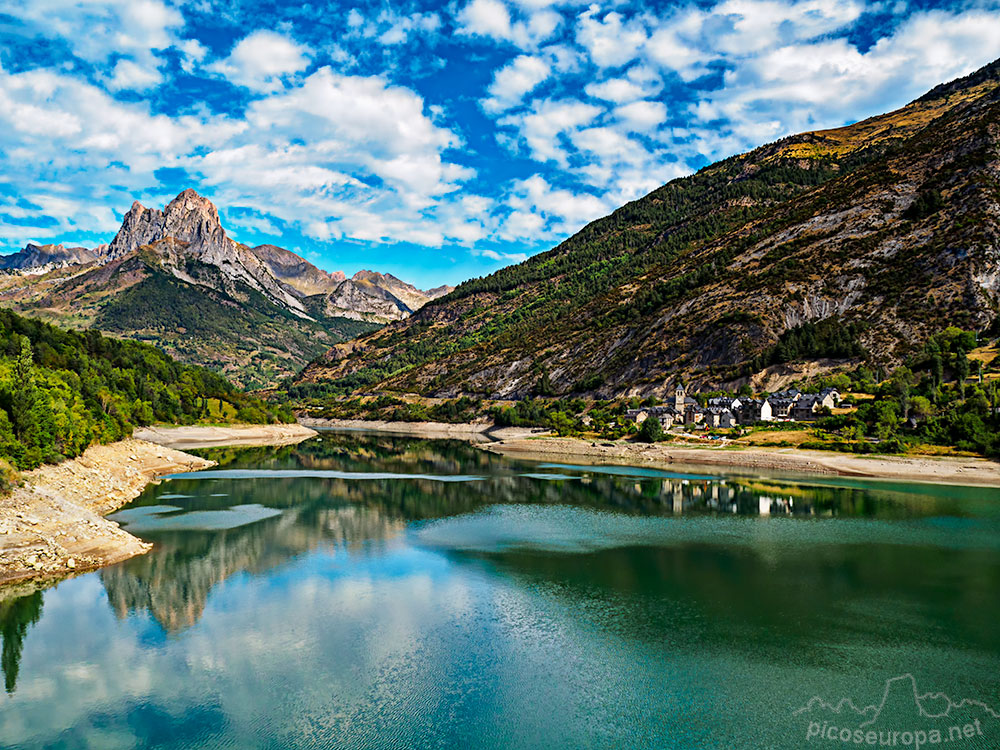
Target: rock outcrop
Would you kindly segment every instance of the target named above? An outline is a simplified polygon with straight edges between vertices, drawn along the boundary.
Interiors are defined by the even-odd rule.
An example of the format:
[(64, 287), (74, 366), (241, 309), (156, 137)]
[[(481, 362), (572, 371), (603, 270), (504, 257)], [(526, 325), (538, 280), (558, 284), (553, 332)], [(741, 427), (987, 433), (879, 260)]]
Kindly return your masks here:
[(347, 278), (343, 271), (325, 272), (289, 250), (270, 244), (264, 244), (251, 249), (252, 253), (269, 268), (272, 274), (288, 286), (292, 291), (300, 296), (308, 296), (331, 293)]
[(330, 345), (369, 331), (384, 323), (405, 318), (432, 297), (391, 276), (365, 271), (348, 280), (343, 272), (327, 273), (286, 249), (269, 244), (251, 248), (232, 239), (223, 228), (217, 208), (211, 201), (191, 189), (181, 192), (161, 210), (133, 202), (112, 242), (94, 249), (30, 245), (22, 251), (0, 259), (0, 268), (13, 269), (0, 277), (0, 301), (27, 315), (40, 310), (49, 319), (152, 342), (184, 362), (209, 366), (245, 387), (268, 387), (293, 374)]

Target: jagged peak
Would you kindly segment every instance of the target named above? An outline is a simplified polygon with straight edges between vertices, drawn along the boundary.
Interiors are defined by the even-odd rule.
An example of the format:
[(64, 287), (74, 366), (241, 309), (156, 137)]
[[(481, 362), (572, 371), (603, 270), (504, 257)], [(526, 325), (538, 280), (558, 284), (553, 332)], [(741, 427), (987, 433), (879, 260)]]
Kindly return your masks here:
[(214, 203), (190, 188), (183, 191), (167, 204), (163, 213), (168, 216), (178, 213), (207, 212), (215, 222), (219, 222), (218, 210)]

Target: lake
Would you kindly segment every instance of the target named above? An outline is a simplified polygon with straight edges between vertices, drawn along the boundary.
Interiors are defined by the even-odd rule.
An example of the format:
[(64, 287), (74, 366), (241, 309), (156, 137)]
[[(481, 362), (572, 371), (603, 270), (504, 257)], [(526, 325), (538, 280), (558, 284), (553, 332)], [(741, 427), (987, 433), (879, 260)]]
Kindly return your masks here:
[(148, 555), (0, 603), (4, 689), (0, 696), (0, 748), (780, 748), (868, 746), (896, 732), (895, 747), (932, 747), (934, 722), (951, 747), (1000, 748), (1000, 490), (683, 469), (675, 471), (512, 461), (460, 443), (354, 433), (329, 433), (294, 447), (205, 450), (219, 467), (162, 481), (112, 517), (132, 533), (156, 544)]

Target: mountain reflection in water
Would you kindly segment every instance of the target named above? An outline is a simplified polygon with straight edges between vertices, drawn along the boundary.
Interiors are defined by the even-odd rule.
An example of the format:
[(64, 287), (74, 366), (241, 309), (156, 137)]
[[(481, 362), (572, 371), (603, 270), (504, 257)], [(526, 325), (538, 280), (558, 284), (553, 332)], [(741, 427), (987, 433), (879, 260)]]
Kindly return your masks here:
[(150, 554), (66, 581), (44, 592), (0, 592), (0, 629), (7, 694), (0, 694), (0, 747), (594, 747), (801, 747), (801, 736), (790, 733), (787, 714), (813, 695), (854, 695), (859, 677), (876, 688), (890, 676), (919, 668), (921, 683), (959, 695), (991, 696), (1000, 670), (1000, 605), (994, 596), (1000, 575), (1000, 490), (713, 472), (697, 467), (658, 469), (512, 461), (458, 442), (332, 433), (293, 447), (204, 450), (220, 464), (209, 472), (174, 477), (154, 487), (114, 516), (127, 530), (155, 544)]
[[(196, 624), (213, 587), (236, 573), (259, 574), (314, 549), (342, 547), (360, 552), (365, 545), (388, 542), (403, 533), (409, 523), (470, 513), (495, 504), (567, 505), (638, 516), (701, 514), (771, 515), (780, 514), (904, 518), (957, 510), (954, 499), (917, 498), (911, 493), (882, 493), (876, 498), (866, 489), (778, 482), (772, 479), (720, 477), (691, 472), (622, 467), (516, 463), (457, 441), (428, 441), (375, 435), (326, 433), (322, 439), (282, 448), (210, 449), (199, 453), (220, 463), (218, 470), (198, 474), (222, 477), (203, 479), (183, 475), (152, 488), (122, 513), (113, 515), (128, 531), (156, 544), (153, 552), (99, 572), (112, 606), (119, 618), (146, 609), (167, 632)], [(162, 518), (188, 517), (240, 507), (246, 497), (278, 514), (224, 529), (191, 527), (161, 530)], [(401, 476), (370, 481), (315, 477), (321, 471)], [(226, 473), (238, 475), (245, 469), (259, 474), (302, 471), (306, 476), (267, 479), (227, 478)], [(447, 483), (414, 476), (477, 476), (487, 481)], [(167, 501), (177, 512), (153, 516), (133, 515), (147, 507), (156, 509)]]

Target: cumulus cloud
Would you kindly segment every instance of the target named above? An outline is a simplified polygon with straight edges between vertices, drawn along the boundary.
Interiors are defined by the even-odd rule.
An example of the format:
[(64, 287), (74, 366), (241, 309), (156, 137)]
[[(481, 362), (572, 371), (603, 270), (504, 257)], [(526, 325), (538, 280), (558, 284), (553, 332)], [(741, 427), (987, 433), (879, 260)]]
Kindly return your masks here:
[[(438, 201), (474, 175), (470, 169), (446, 159), (443, 154), (462, 143), (455, 133), (435, 125), (425, 113), (423, 99), (406, 88), (391, 86), (383, 78), (339, 75), (323, 67), (297, 85), (253, 101), (243, 117), (201, 115), (178, 117), (151, 114), (146, 104), (118, 102), (96, 86), (53, 71), (0, 72), (0, 172), (8, 182), (34, 186), (32, 201), (42, 215), (57, 217), (59, 226), (24, 227), (24, 237), (36, 238), (92, 232), (112, 233), (118, 226), (111, 208), (121, 209), (145, 193), (154, 204), (170, 196), (148, 195), (148, 187), (158, 183), (154, 173), (162, 167), (176, 167), (198, 176), (198, 186), (209, 191), (220, 204), (250, 206), (256, 211), (252, 225), (245, 218), (240, 225), (264, 232), (270, 215), (302, 228), (305, 233), (320, 239), (343, 237), (373, 241), (408, 241), (435, 247), (447, 241), (472, 243), (486, 235), (481, 214), (489, 214), (489, 199)], [(34, 165), (43, 160), (60, 179), (58, 185), (40, 183)], [(11, 216), (16, 206), (0, 206), (0, 217)], [(102, 112), (99, 118), (84, 115), (89, 112)]]
[(117, 62), (113, 70), (108, 86), (112, 91), (127, 90), (144, 91), (157, 85), (162, 82), (163, 77), (157, 68), (144, 67), (129, 59), (122, 59)]
[(499, 227), (499, 237), (510, 240), (552, 239), (576, 231), (588, 222), (598, 218), (609, 211), (608, 203), (595, 195), (554, 187), (541, 176), (536, 175), (523, 180), (514, 181), (505, 202), (510, 212)]
[(509, 64), (495, 73), (493, 81), (488, 90), (490, 96), (483, 102), (484, 110), (495, 113), (505, 111), (520, 103), (524, 96), (531, 91), (548, 77), (551, 71), (551, 66), (546, 60), (538, 56), (520, 55)]
[(238, 42), (227, 58), (208, 66), (210, 70), (224, 76), (235, 85), (261, 92), (272, 92), (282, 87), (286, 78), (308, 68), (311, 53), (309, 49), (286, 36), (268, 30), (260, 30), (252, 33)]
[(0, 13), (17, 19), (17, 25), (9, 28), (28, 37), (56, 39), (67, 45), (74, 55), (89, 63), (105, 63), (115, 61), (113, 68), (104, 79), (111, 90), (145, 90), (163, 81), (161, 70), (164, 61), (158, 54), (180, 43), (178, 35), (184, 26), (183, 16), (176, 8), (159, 0), (93, 0), (84, 3), (73, 0), (0, 0)]
[[(251, 30), (220, 55), (184, 21), (193, 6), (162, 0), (0, 0), (0, 12), (18, 19), (7, 31), (56, 41), (69, 55), (55, 64), (18, 60), (17, 72), (0, 71), (0, 214), (7, 237), (43, 238), (114, 230), (113, 213), (139, 195), (158, 202), (156, 171), (163, 166), (183, 171), (222, 205), (241, 205), (240, 230), (263, 232), (292, 227), (317, 240), (407, 241), (434, 247), (451, 243), (486, 246), (496, 262), (518, 257), (496, 243), (546, 243), (698, 166), (794, 132), (840, 125), (902, 104), (942, 81), (970, 72), (996, 56), (1000, 27), (997, 0), (980, 0), (961, 9), (877, 5), (859, 0), (716, 0), (708, 3), (587, 5), (587, 0), (462, 0), (435, 8), (408, 5), (344, 11), (316, 18), (337, 28), (336, 44), (298, 22), (272, 23), (200, 0), (196, 12), (214, 11), (234, 28)], [(222, 76), (242, 89), (238, 110), (175, 93), (189, 82)], [(492, 65), (485, 75), (454, 76), (455, 68), (423, 87), (440, 54), (449, 66)], [(861, 25), (883, 38), (858, 44)], [(493, 142), (519, 157), (505, 165)], [(33, 214), (57, 217), (29, 228)], [(480, 104), (474, 117), (464, 118), (470, 101)], [(43, 176), (28, 165), (45, 164)], [(204, 81), (191, 86), (202, 97)]]
[(425, 34), (433, 34), (441, 27), (441, 17), (435, 12), (421, 13), (414, 13), (410, 15), (399, 15), (390, 10), (383, 10), (379, 17), (378, 23), (389, 26), (378, 37), (378, 41), (384, 45), (397, 45), (406, 42), (412, 33)]
[(594, 64), (601, 68), (622, 66), (637, 58), (648, 37), (643, 24), (639, 19), (627, 19), (620, 13), (613, 11), (601, 16), (599, 6), (594, 5), (579, 16), (576, 33), (576, 42), (587, 51)]
[(498, 41), (511, 43), (522, 49), (532, 49), (551, 37), (563, 20), (559, 13), (547, 7), (545, 3), (526, 3), (518, 7), (518, 17), (513, 17), (509, 7), (501, 0), (471, 0), (456, 15), (459, 33), (463, 35), (486, 37)]

